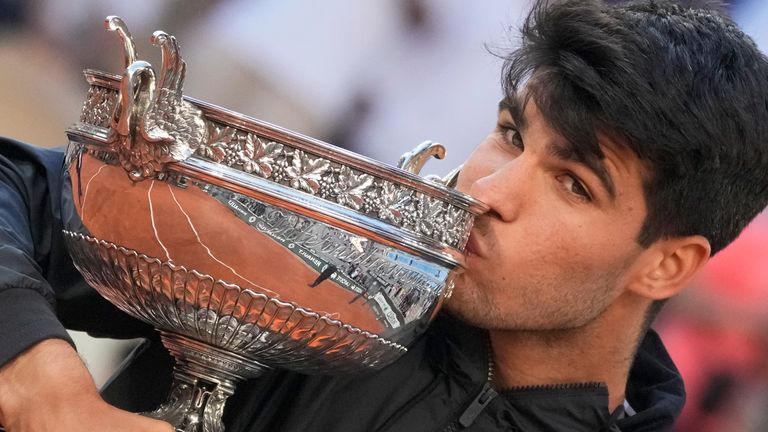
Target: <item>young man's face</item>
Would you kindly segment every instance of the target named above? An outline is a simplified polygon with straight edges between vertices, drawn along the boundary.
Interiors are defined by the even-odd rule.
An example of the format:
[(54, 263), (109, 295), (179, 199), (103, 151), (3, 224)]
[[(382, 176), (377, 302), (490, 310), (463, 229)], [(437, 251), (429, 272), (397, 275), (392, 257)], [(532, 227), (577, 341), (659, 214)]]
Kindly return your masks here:
[(532, 99), (526, 104), (520, 119), (514, 119), (509, 109), (500, 108), (497, 128), (478, 146), (464, 166), (458, 184), (459, 189), (490, 205), (491, 211), (477, 218), (468, 246), (465, 272), (459, 276), (453, 296), (447, 304), (448, 309), (471, 323), (485, 328), (541, 330), (574, 328), (585, 324), (597, 317), (621, 294), (628, 281), (631, 266), (644, 250), (636, 241), (647, 212), (643, 195), (640, 160), (629, 150), (618, 146), (603, 136), (599, 139), (605, 158), (592, 164), (576, 161), (566, 142), (545, 122)]

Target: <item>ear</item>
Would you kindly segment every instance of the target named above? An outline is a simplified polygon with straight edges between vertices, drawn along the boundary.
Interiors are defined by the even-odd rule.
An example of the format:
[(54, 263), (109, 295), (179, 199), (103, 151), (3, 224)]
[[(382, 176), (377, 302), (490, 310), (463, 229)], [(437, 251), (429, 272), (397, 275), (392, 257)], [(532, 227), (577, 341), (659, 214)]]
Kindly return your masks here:
[(644, 257), (640, 262), (637, 276), (627, 287), (636, 294), (651, 300), (660, 300), (672, 297), (678, 293), (688, 284), (699, 269), (703, 267), (709, 259), (711, 248), (708, 240), (700, 235), (690, 236), (658, 240), (643, 253)]

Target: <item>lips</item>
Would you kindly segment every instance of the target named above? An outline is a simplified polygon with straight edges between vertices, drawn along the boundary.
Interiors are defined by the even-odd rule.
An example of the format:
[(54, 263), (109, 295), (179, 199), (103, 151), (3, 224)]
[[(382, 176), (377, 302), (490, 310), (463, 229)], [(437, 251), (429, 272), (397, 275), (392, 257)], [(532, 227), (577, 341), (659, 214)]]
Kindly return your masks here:
[(480, 246), (478, 241), (478, 237), (474, 231), (470, 233), (465, 250), (465, 255), (468, 257), (475, 256), (482, 257)]

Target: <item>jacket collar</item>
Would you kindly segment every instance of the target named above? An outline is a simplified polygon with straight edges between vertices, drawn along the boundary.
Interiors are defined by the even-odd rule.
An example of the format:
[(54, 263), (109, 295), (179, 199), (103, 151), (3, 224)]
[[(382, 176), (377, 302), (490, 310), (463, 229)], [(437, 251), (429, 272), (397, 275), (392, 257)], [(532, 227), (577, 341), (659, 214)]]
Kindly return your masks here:
[[(514, 424), (522, 430), (548, 430), (593, 431), (597, 430), (631, 432), (662, 431), (670, 429), (681, 410), (685, 399), (685, 394), (682, 379), (656, 332), (650, 329), (642, 340), (629, 374), (626, 396), (630, 405), (637, 413), (620, 419), (622, 412), (608, 413), (608, 387), (600, 383), (569, 384), (509, 389), (502, 391), (495, 401), (486, 407), (487, 415), (477, 417), (480, 423), (493, 422), (491, 426), (496, 427), (505, 424)], [(487, 379), (488, 356), (486, 346), (487, 336), (486, 332), (463, 324), (451, 317), (444, 320), (437, 320), (437, 328), (443, 327), (439, 333), (448, 340), (450, 346), (448, 356), (438, 356), (450, 364), (441, 364), (442, 368), (462, 376), (459, 380), (481, 383)]]
[(626, 417), (617, 423), (622, 431), (635, 431), (639, 432), (662, 431), (670, 429), (682, 410), (685, 400), (685, 392), (682, 378), (665, 348), (658, 334), (652, 328), (647, 333), (642, 341), (630, 372), (626, 392), (628, 402), (636, 412), (635, 416)]

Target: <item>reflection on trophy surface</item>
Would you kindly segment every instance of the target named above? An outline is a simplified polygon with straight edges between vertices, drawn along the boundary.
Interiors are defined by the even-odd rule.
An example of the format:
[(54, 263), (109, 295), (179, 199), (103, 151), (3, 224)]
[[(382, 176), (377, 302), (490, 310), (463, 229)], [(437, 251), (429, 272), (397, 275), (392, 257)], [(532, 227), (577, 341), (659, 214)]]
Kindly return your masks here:
[(278, 367), (309, 373), (351, 373), (383, 367), (398, 358), (427, 325), (453, 287), (453, 279), (463, 264), (462, 253), (474, 216), (486, 210), (485, 205), (447, 187), (448, 179), (422, 178), (415, 175), (429, 156), (442, 156), (442, 145), (427, 142), (402, 158), (400, 170), (280, 128), (181, 95), (185, 69), (175, 38), (159, 31), (151, 39), (162, 52), (162, 64), (157, 72), (145, 61), (137, 60), (132, 38), (119, 17), (108, 17), (105, 25), (122, 39), (126, 68), (120, 76), (89, 70), (85, 72), (90, 87), (80, 121), (67, 131), (70, 141), (65, 168), (65, 233), (74, 262), (89, 283), (124, 311), (155, 326), (176, 361), (173, 387), (167, 403), (148, 415), (166, 420), (182, 431), (223, 431), (221, 416), (226, 398), (232, 394), (238, 381), (255, 377), (265, 368)]

